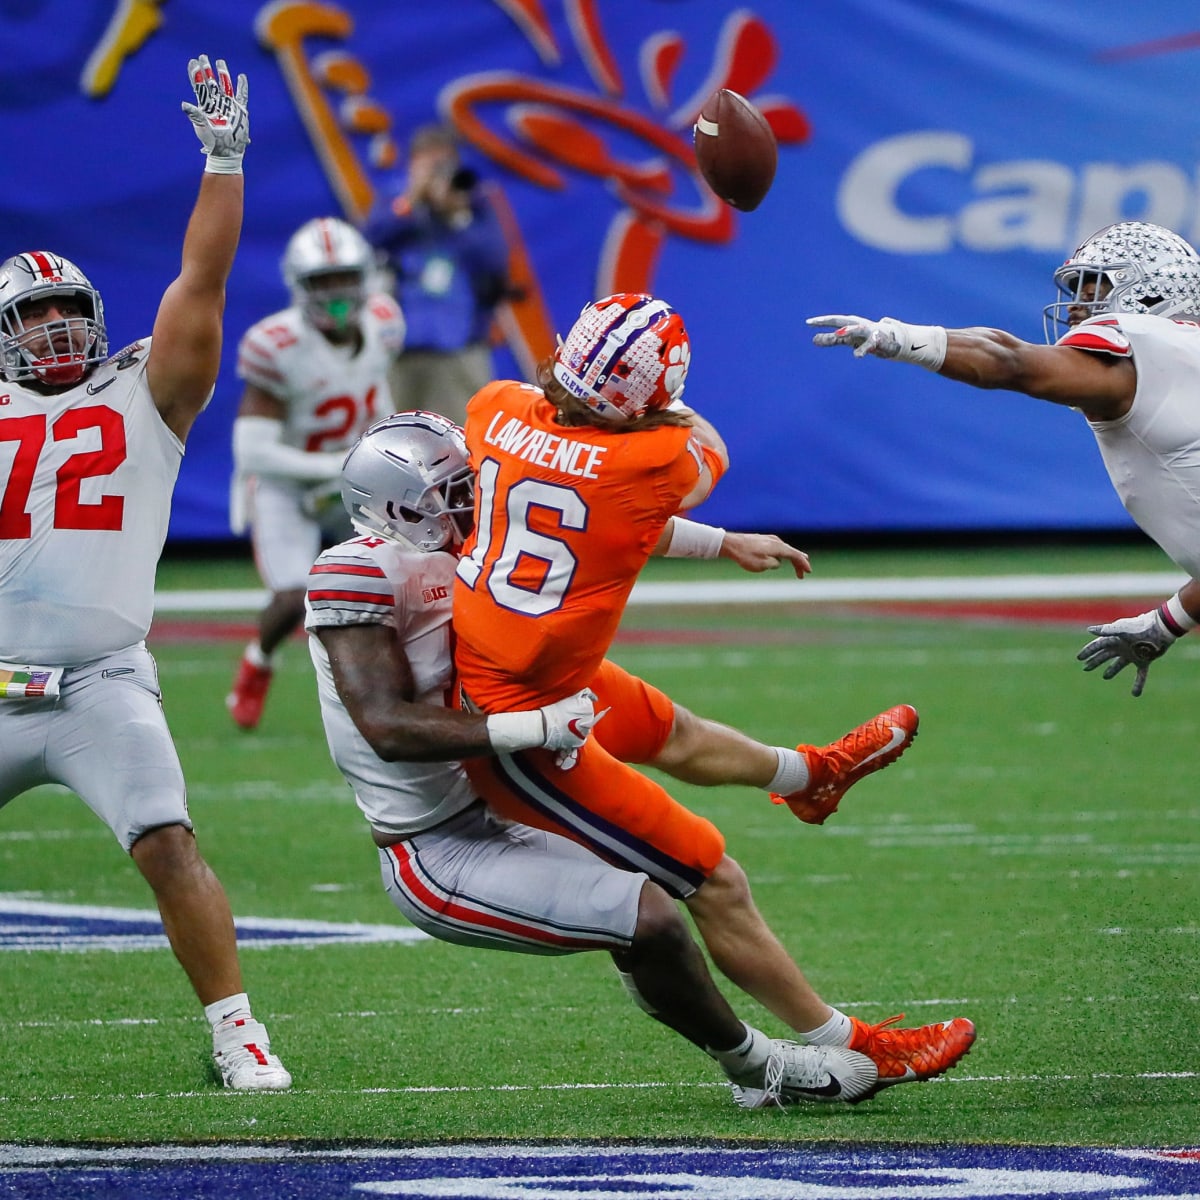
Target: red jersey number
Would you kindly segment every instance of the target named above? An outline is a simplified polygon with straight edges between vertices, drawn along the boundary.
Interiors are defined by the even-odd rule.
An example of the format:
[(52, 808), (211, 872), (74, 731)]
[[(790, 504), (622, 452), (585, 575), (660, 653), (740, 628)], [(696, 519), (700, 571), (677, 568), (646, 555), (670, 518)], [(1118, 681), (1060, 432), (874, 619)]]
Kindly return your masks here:
[[(53, 442), (75, 439), (83, 430), (97, 429), (102, 443), (98, 450), (81, 451), (69, 456), (56, 473), (53, 527), (59, 529), (116, 531), (122, 529), (124, 497), (106, 494), (93, 504), (82, 501), (82, 481), (110, 476), (127, 459), (127, 449), (123, 418), (109, 407), (101, 405), (66, 410), (49, 429)], [(0, 442), (16, 442), (12, 469), (0, 500), (0, 540), (24, 540), (32, 536), (32, 522), (27, 507), (40, 457), (47, 438), (47, 418), (36, 414), (0, 420)]]
[(329, 445), (338, 450), (346, 444), (348, 439), (375, 421), (377, 405), (377, 388), (371, 387), (361, 402), (355, 396), (347, 395), (328, 398), (316, 407), (314, 415), (319, 418), (331, 418), (331, 424), (307, 437), (305, 447), (307, 452), (319, 452)]

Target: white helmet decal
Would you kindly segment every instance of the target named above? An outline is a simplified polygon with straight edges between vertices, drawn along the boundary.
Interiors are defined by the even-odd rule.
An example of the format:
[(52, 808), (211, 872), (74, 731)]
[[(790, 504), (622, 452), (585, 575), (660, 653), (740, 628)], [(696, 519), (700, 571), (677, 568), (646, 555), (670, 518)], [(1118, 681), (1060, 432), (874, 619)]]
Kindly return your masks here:
[(1167, 317), (1200, 315), (1200, 255), (1180, 236), (1162, 226), (1140, 221), (1125, 221), (1106, 226), (1089, 237), (1053, 275), (1061, 297), (1043, 310), (1047, 342), (1054, 342), (1070, 324), (1101, 313), (1143, 313)]

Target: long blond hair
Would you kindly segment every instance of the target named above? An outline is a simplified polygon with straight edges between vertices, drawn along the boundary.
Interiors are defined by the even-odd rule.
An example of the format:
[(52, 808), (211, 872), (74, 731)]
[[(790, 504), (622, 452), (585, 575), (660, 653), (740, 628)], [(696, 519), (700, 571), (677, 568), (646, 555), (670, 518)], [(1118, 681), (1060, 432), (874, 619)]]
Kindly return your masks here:
[(650, 410), (635, 418), (622, 422), (611, 421), (599, 416), (581, 399), (569, 393), (553, 375), (554, 357), (550, 356), (539, 362), (536, 371), (536, 380), (549, 401), (555, 406), (557, 423), (566, 426), (593, 426), (618, 428), (623, 432), (635, 432), (667, 426), (692, 427), (693, 423), (690, 413), (677, 410)]

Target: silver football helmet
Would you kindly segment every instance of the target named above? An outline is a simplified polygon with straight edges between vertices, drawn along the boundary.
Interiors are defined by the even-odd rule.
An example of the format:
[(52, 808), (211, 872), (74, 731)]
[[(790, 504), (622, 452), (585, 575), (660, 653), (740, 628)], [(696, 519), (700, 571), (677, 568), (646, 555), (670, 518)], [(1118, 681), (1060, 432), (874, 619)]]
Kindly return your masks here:
[(301, 226), (289, 239), (281, 264), (284, 279), (291, 293), (292, 303), (300, 308), (310, 323), (325, 332), (341, 332), (355, 325), (368, 293), (368, 280), (374, 264), (373, 251), (361, 234), (345, 221), (335, 218), (316, 218)]
[[(77, 384), (92, 367), (108, 358), (108, 343), (101, 297), (85, 276), (71, 261), (45, 250), (18, 254), (0, 263), (0, 376), (11, 382), (33, 381), (57, 388)], [(74, 301), (80, 314), (46, 322), (34, 319), (27, 325), (31, 305), (56, 297)]]
[(369, 427), (348, 454), (342, 469), (342, 498), (354, 526), (360, 533), (379, 536), (421, 552), (458, 549), (473, 525), (474, 482), (461, 429), (441, 415), (420, 411), (392, 414)]
[(1053, 343), (1072, 324), (1101, 313), (1144, 313), (1167, 317), (1200, 315), (1200, 255), (1182, 237), (1159, 225), (1138, 221), (1125, 221), (1106, 226), (1087, 239), (1053, 275), (1061, 297), (1043, 310), (1046, 341)]

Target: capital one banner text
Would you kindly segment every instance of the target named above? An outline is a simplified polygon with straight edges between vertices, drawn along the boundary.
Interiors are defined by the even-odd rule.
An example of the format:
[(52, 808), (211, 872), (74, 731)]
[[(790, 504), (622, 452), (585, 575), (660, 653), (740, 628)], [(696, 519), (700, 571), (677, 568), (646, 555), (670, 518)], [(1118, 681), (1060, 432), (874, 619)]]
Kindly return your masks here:
[[(287, 236), (312, 215), (362, 216), (376, 195), (398, 183), (408, 133), (435, 118), (452, 122), (505, 215), (515, 279), (525, 297), (503, 313), (497, 362), (504, 374), (524, 376), (591, 297), (617, 290), (652, 290), (681, 310), (693, 338), (687, 397), (728, 439), (733, 466), (700, 515), (726, 527), (814, 532), (1128, 528), (1081, 416), (1016, 395), (974, 391), (913, 368), (812, 348), (804, 317), (832, 311), (954, 325), (996, 325), (1038, 341), (1054, 268), (1087, 233), (1116, 218), (1146, 218), (1200, 239), (1200, 144), (1193, 85), (1200, 62), (1200, 16), (1181, 0), (1146, 6), (1004, 0), (847, 0), (837, 5), (758, 0), (455, 0), (448, 2), (178, 0), (26, 0), (0, 7), (0, 256), (46, 247), (75, 260), (102, 292), (113, 350), (150, 332), (158, 299), (173, 275), (203, 160), (179, 103), (191, 98), (185, 64), (202, 52), (249, 76), (251, 124), (245, 227), (228, 299), (224, 364), (213, 402), (192, 433), (174, 504), (173, 542), (227, 538), (230, 430), (241, 388), (233, 372), (237, 339), (250, 324), (287, 303), (278, 263)], [(705, 98), (721, 85), (749, 95), (769, 116), (781, 144), (776, 185), (758, 210), (742, 215), (720, 204), (701, 183), (691, 151), (691, 125)], [(11, 464), (0, 442), (0, 478)]]

